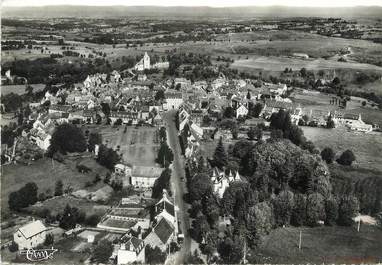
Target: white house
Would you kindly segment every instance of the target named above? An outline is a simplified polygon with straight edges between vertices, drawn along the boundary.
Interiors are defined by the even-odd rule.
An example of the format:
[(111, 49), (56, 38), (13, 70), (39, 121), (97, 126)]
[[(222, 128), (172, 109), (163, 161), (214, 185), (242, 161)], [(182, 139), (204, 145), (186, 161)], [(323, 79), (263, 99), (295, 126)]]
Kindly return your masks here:
[(248, 109), (245, 105), (241, 104), (236, 110), (236, 118), (239, 118), (241, 116), (243, 117), (247, 115), (248, 113)]
[(165, 94), (165, 104), (164, 102), (163, 107), (165, 110), (178, 109), (183, 103), (183, 97), (181, 92), (175, 91), (166, 91)]
[(131, 175), (131, 179), (130, 184), (136, 187), (145, 188), (149, 188), (153, 187), (154, 184), (156, 179), (160, 176), (164, 168), (145, 166), (133, 166), (133, 167)]
[(37, 220), (19, 228), (14, 235), (14, 242), (18, 245), (19, 249), (26, 249), (33, 248), (45, 242), (46, 236), (46, 230), (47, 230), (43, 223), (39, 220)]
[(117, 263), (118, 265), (122, 265), (131, 263), (136, 262), (144, 263), (145, 261), (145, 245), (144, 241), (135, 237), (131, 236), (126, 236), (126, 238), (123, 238), (121, 243), (117, 252)]

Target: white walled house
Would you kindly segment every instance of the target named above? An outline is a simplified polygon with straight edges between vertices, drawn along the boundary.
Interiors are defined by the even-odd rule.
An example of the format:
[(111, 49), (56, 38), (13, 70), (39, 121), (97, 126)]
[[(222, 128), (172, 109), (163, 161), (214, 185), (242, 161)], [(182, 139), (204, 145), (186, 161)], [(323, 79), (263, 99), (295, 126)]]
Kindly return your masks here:
[(46, 230), (47, 230), (43, 223), (39, 220), (37, 220), (19, 228), (14, 235), (14, 242), (18, 245), (19, 249), (26, 249), (33, 248), (43, 243), (44, 243), (46, 236)]
[(175, 91), (173, 92), (165, 92), (165, 102), (163, 107), (165, 110), (178, 109), (183, 103), (183, 97), (181, 92)]
[(120, 247), (117, 252), (117, 264), (120, 265), (129, 264), (135, 262), (139, 262), (144, 263), (145, 261), (145, 245), (144, 241), (135, 237), (127, 237), (120, 245)]
[(236, 118), (239, 118), (241, 116), (243, 117), (247, 115), (248, 113), (248, 108), (246, 106), (242, 105), (240, 105), (236, 110)]

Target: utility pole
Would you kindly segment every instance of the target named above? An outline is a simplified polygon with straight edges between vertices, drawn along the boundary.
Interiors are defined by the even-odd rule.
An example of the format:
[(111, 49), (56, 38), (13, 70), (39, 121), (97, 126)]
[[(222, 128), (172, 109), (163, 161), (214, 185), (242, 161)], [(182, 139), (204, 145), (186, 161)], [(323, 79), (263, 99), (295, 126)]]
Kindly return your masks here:
[(360, 230), (361, 217), (360, 219), (359, 217), (357, 228), (357, 232), (361, 231)]
[(299, 250), (301, 250), (302, 240), (302, 232), (300, 229), (299, 238)]

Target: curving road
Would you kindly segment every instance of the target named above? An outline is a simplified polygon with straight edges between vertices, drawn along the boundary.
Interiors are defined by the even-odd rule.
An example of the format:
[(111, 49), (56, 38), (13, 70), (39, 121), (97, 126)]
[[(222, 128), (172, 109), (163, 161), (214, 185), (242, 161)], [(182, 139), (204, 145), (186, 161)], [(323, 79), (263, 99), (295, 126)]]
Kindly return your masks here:
[(188, 215), (188, 211), (189, 205), (184, 202), (183, 197), (184, 193), (186, 193), (186, 184), (180, 179), (185, 179), (184, 159), (182, 155), (181, 148), (179, 143), (178, 132), (175, 123), (175, 119), (176, 111), (172, 110), (164, 113), (163, 118), (165, 122), (167, 133), (168, 138), (167, 140), (174, 154), (174, 160), (172, 166), (172, 174), (171, 178), (172, 186), (175, 192), (175, 202), (178, 208), (178, 220), (180, 223), (180, 227), (181, 231), (184, 235), (184, 240), (183, 245), (181, 249), (173, 262), (175, 264), (184, 264), (185, 258), (191, 254), (191, 238), (188, 232), (190, 225), (190, 220)]

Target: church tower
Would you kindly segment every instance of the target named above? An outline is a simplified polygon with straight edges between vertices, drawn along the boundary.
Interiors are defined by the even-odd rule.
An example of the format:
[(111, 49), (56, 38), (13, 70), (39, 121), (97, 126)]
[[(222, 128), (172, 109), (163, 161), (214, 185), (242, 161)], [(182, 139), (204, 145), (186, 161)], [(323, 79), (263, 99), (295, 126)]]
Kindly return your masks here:
[(150, 58), (148, 54), (147, 53), (146, 51), (143, 58), (143, 68), (146, 69), (150, 69)]

